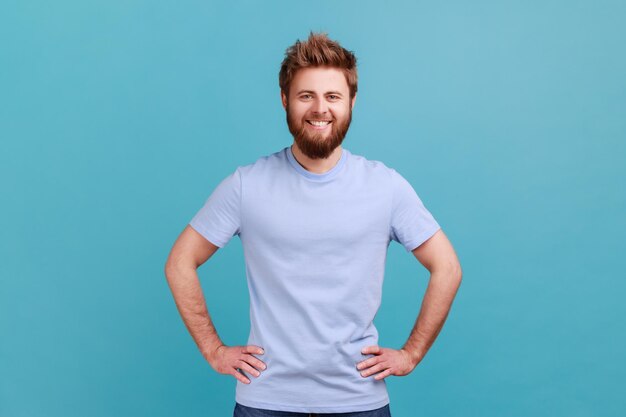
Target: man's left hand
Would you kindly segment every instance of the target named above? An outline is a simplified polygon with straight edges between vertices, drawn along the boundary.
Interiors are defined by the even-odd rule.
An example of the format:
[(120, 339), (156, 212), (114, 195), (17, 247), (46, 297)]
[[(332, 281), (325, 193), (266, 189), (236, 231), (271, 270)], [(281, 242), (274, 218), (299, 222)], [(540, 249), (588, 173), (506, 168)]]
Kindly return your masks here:
[(418, 361), (411, 356), (405, 349), (394, 349), (375, 346), (368, 346), (362, 349), (362, 354), (374, 354), (375, 356), (358, 363), (357, 368), (362, 376), (365, 377), (378, 373), (375, 377), (376, 380), (381, 380), (390, 375), (403, 376), (409, 374), (417, 365)]

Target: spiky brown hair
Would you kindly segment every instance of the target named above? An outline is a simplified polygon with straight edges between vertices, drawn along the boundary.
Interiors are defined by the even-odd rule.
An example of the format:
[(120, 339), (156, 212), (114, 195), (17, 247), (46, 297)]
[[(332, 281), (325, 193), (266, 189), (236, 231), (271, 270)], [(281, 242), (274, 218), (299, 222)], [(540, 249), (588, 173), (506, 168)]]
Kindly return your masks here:
[(338, 68), (343, 71), (349, 87), (350, 97), (352, 100), (357, 92), (358, 77), (357, 76), (357, 60), (354, 53), (343, 48), (339, 43), (328, 38), (327, 33), (314, 33), (312, 30), (307, 40), (302, 42), (298, 40), (286, 50), (279, 74), (279, 85), (282, 92), (289, 98), (289, 87), (297, 71), (303, 68), (325, 66)]

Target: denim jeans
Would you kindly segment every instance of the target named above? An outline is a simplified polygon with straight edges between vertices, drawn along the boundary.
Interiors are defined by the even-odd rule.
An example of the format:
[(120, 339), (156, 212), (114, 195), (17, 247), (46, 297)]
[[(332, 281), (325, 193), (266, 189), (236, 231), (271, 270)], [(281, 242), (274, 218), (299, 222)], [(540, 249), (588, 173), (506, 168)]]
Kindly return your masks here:
[(236, 402), (233, 417), (314, 417), (318, 416), (333, 417), (391, 417), (389, 404), (377, 409), (373, 410), (355, 412), (335, 413), (309, 413), (269, 410), (249, 407), (242, 405)]

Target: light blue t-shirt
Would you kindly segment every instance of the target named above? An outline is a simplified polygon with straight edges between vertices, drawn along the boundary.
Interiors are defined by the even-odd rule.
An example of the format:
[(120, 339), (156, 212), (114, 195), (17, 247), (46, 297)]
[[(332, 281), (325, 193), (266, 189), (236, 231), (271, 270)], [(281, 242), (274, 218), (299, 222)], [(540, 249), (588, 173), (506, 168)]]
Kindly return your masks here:
[(238, 234), (243, 246), (250, 300), (250, 332), (247, 344), (261, 346), (266, 353), (255, 356), (266, 363), (267, 367), (258, 378), (242, 371), (252, 383), (246, 384), (237, 381), (236, 402), (251, 407), (282, 411), (318, 413), (335, 413), (365, 411), (382, 407), (390, 403), (385, 380), (375, 380), (373, 375), (363, 378), (356, 364), (374, 355), (361, 354), (362, 347), (378, 344), (378, 333), (373, 321), (380, 305), (387, 250), (391, 240), (399, 241), (408, 253), (431, 237), (440, 227), (411, 186), (399, 173), (380, 162), (368, 160), (343, 148), (340, 160), (333, 168), (322, 174), (310, 173), (294, 159), (290, 146), (248, 165), (239, 167), (216, 187), (204, 205), (190, 222), (191, 226), (214, 245), (222, 247)]

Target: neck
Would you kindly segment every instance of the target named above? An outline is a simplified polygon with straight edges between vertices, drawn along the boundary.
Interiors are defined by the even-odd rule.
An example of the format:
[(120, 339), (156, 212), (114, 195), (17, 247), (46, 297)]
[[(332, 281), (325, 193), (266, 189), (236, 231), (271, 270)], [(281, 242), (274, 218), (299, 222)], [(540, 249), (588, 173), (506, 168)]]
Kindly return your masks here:
[(339, 161), (342, 155), (342, 149), (341, 145), (337, 146), (327, 158), (313, 159), (310, 158), (301, 152), (296, 143), (294, 142), (291, 146), (291, 150), (297, 162), (309, 172), (317, 174), (322, 174), (332, 169)]

